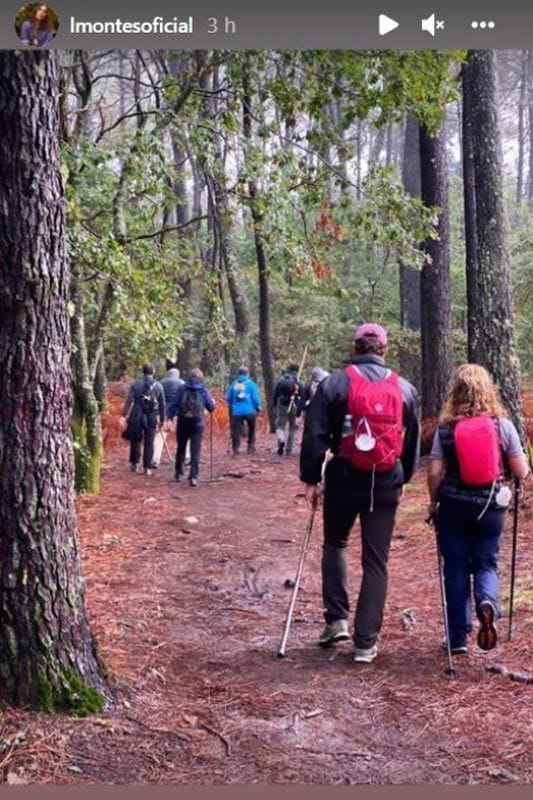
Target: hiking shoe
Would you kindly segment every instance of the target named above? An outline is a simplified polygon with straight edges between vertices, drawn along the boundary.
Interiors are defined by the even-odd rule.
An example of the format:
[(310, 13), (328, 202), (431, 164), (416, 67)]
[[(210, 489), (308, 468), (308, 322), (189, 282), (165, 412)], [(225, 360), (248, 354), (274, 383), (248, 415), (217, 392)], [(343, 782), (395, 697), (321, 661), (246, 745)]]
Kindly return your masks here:
[(152, 474), (152, 469), (148, 468), (145, 468), (144, 471), (145, 476), (151, 476)]
[[(466, 644), (461, 645), (450, 646), (450, 651), (452, 655), (468, 655), (468, 648)], [(445, 639), (441, 644), (441, 649), (445, 652), (447, 652), (447, 644)]]
[(282, 442), (278, 444), (277, 453), (280, 456), (282, 456), (284, 451), (285, 446), (286, 445)]
[(180, 482), (183, 480), (183, 475), (179, 473), (175, 473), (174, 477), (175, 481)]
[(493, 603), (487, 599), (479, 604), (478, 615), (480, 622), (480, 626), (477, 638), (477, 643), (480, 649), (487, 651), (493, 649), (497, 643), (497, 633), (494, 621), (496, 615)]
[(376, 657), (378, 652), (378, 648), (376, 644), (375, 644), (369, 648), (355, 648), (353, 657), (353, 661), (357, 663), (371, 663)]
[(327, 647), (337, 642), (350, 639), (349, 635), (347, 622), (343, 619), (339, 619), (325, 625), (325, 626), (318, 640), (318, 644), (323, 647)]
[(193, 487), (197, 487), (198, 485), (198, 480), (195, 478), (191, 478), (189, 481), (190, 485)]
[(133, 473), (137, 473), (137, 464), (130, 464), (130, 471)]

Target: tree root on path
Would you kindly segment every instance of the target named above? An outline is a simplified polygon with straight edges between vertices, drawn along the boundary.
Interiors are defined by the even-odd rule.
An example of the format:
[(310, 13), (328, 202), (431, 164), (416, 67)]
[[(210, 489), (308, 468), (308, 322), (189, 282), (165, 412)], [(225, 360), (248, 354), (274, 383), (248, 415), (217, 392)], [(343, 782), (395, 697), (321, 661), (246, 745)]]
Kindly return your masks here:
[(524, 683), (531, 684), (533, 683), (533, 675), (525, 673), (510, 671), (506, 667), (495, 665), (489, 665), (484, 668), (489, 672), (499, 674), (510, 679), (511, 680)]

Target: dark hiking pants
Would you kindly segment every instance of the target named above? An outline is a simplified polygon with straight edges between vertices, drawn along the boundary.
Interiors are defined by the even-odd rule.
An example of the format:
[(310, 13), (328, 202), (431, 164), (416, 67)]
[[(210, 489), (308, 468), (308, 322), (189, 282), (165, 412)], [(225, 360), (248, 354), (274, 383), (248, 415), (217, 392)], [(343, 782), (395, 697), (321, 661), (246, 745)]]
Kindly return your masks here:
[(187, 443), (190, 441), (190, 464), (189, 479), (198, 479), (199, 471), (202, 438), (204, 427), (198, 425), (195, 420), (188, 420), (183, 418), (179, 418), (177, 428), (177, 449), (175, 467), (175, 472), (176, 476), (182, 476), (184, 472), (184, 466)]
[(492, 602), (499, 616), (498, 596), (499, 592), (497, 571), (499, 548), (505, 520), (505, 510), (489, 510), (478, 520), (482, 508), (472, 505), (442, 501), (439, 506), (437, 521), (439, 545), (444, 559), (444, 570), (450, 641), (452, 647), (460, 647), (466, 645), (466, 638), (472, 627), (471, 583), (473, 583), (474, 602), (477, 611), (481, 602), (488, 600)]
[(324, 501), (324, 539), (322, 561), (322, 571), (324, 614), (327, 623), (340, 619), (348, 619), (350, 607), (348, 593), (347, 568), (345, 551), (347, 547), (351, 528), (358, 516), (360, 520), (362, 548), (362, 579), (356, 608), (354, 630), (354, 641), (357, 648), (369, 648), (376, 642), (381, 628), (387, 591), (387, 562), (400, 493), (400, 488), (383, 489), (374, 488), (373, 511), (370, 511), (370, 495), (368, 491), (362, 492), (356, 474), (339, 459), (333, 459), (326, 471), (326, 483)]
[(247, 446), (248, 452), (252, 452), (255, 447), (255, 438), (256, 418), (255, 414), (250, 414), (248, 415), (231, 416), (231, 431), (232, 447), (233, 453), (237, 453), (239, 450), (243, 423), (246, 422), (247, 426)]
[(130, 464), (137, 465), (141, 459), (141, 450), (142, 452), (142, 461), (144, 470), (150, 469), (152, 465), (154, 453), (154, 442), (156, 431), (156, 423), (154, 420), (154, 424), (142, 428), (142, 438), (131, 442), (130, 449)]

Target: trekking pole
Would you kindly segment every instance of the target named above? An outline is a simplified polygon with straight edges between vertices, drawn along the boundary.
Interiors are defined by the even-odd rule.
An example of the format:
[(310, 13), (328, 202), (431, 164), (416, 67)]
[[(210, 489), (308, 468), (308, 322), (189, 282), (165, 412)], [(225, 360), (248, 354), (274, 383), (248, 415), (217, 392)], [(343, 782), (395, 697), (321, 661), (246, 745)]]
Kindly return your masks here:
[(509, 604), (508, 642), (510, 641), (512, 636), (512, 625), (514, 598), (515, 575), (517, 542), (518, 522), (520, 487), (520, 480), (515, 477), (514, 507), (513, 512), (513, 525), (512, 546), (511, 569), (510, 595)]
[[(448, 666), (444, 672), (451, 677), (455, 676), (456, 672), (453, 666), (450, 641), (448, 617), (446, 593), (443, 566), (443, 561), (438, 539), (436, 534), (437, 562), (438, 566), (439, 582), (443, 615)], [(436, 532), (436, 519), (434, 513), (425, 521), (429, 524), (434, 526)]]
[(163, 439), (164, 446), (167, 454), (169, 458), (170, 463), (173, 463), (174, 460), (171, 454), (167, 441), (166, 437), (164, 435), (163, 428), (161, 425), (159, 428), (159, 432)]
[(277, 654), (278, 659), (285, 657), (285, 649), (288, 639), (291, 622), (301, 578), (302, 576), (304, 562), (309, 543), (315, 515), (318, 503), (315, 501), (312, 506), (311, 513), (305, 533), (297, 571), (292, 594), (288, 610), (283, 634)]
[(210, 417), (210, 482), (213, 483), (213, 415), (211, 412)]

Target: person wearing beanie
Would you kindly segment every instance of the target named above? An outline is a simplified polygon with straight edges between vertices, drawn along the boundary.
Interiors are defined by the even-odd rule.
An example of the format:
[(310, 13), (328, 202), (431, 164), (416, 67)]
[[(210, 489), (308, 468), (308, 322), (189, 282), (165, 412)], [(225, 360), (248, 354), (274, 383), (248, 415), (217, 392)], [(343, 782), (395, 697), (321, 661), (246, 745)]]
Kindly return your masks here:
[(348, 593), (346, 553), (350, 532), (356, 518), (360, 518), (362, 546), (362, 579), (356, 608), (353, 633), (355, 662), (370, 663), (376, 657), (386, 598), (388, 554), (403, 484), (411, 479), (418, 465), (420, 442), (419, 406), (415, 388), (385, 365), (388, 338), (384, 327), (374, 323), (366, 323), (355, 330), (351, 361), (341, 370), (335, 371), (319, 384), (306, 412), (300, 460), (300, 479), (307, 484), (306, 499), (313, 508), (321, 497), (322, 467), (328, 448), (334, 456), (326, 464), (323, 507), (324, 537), (321, 564), (325, 625), (317, 644), (326, 647), (350, 638), (348, 623), (350, 608)]

